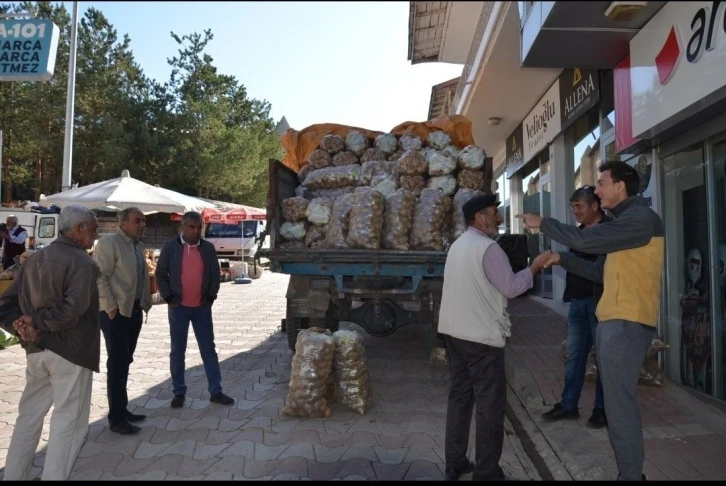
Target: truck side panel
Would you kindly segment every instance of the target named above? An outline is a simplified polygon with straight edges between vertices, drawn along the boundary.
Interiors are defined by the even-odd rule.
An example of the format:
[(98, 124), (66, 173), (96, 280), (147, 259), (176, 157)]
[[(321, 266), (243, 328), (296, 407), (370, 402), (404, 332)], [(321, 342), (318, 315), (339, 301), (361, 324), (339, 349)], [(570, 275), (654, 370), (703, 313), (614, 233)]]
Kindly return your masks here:
[(268, 174), (269, 178), (269, 183), (267, 205), (267, 223), (273, 222), (273, 227), (269, 228), (270, 240), (270, 248), (274, 249), (282, 242), (278, 241), (278, 237), (282, 218), (281, 212), (282, 200), (295, 196), (295, 190), (299, 183), (298, 177), (296, 173), (282, 164), (282, 162), (270, 158)]

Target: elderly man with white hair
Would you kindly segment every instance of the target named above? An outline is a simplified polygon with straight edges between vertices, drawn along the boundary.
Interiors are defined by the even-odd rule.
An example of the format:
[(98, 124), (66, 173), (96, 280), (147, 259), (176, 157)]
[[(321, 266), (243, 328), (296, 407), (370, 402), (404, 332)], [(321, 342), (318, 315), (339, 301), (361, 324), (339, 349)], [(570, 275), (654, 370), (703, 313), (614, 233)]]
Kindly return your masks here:
[(11, 215), (6, 218), (6, 224), (7, 232), (0, 230), (0, 238), (2, 238), (3, 257), (2, 260), (3, 268), (6, 269), (16, 263), (14, 259), (26, 251), (27, 230), (18, 224), (18, 217)]
[(4, 328), (10, 327), (20, 338), (27, 355), (26, 384), (20, 399), (18, 414), (9, 446), (4, 475), (4, 480), (27, 480), (41, 435), (44, 418), (53, 404), (54, 408), (50, 423), (50, 432), (42, 480), (67, 480), (88, 430), (93, 372), (99, 372), (100, 348), (99, 297), (97, 284), (99, 269), (86, 251), (98, 236), (98, 222), (92, 210), (73, 205), (63, 208), (59, 218), (60, 237), (47, 247), (31, 255), (21, 267), (11, 286), (2, 297), (0, 305), (5, 314), (15, 304), (20, 315), (10, 326), (3, 320)]

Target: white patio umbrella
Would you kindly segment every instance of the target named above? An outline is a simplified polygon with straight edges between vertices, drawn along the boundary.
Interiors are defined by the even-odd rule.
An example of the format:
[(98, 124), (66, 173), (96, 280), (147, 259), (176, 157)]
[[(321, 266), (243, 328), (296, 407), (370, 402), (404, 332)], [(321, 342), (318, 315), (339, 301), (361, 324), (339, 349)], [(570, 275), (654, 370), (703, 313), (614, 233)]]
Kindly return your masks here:
[(48, 196), (40, 196), (40, 205), (47, 205), (54, 204), (60, 208), (74, 204), (79, 205), (92, 209), (111, 211), (123, 210), (129, 207), (136, 207), (146, 214), (158, 212), (167, 213), (183, 213), (189, 211), (200, 211), (207, 207), (215, 207), (211, 203), (173, 191), (145, 183), (131, 177), (128, 170), (124, 170), (119, 178), (96, 183)]

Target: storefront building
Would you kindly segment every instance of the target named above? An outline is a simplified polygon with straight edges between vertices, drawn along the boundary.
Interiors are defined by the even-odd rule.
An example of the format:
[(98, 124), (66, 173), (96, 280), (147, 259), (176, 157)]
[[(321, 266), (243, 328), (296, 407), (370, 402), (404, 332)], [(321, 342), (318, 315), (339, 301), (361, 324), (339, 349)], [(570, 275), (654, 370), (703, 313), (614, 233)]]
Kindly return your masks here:
[[(662, 217), (666, 230), (666, 256), (659, 333), (669, 345), (663, 363), (667, 378), (705, 396), (726, 400), (726, 370), (723, 365), (726, 336), (726, 27), (725, 2), (649, 2), (633, 19), (604, 18), (601, 2), (486, 2), (482, 8), (450, 112), (462, 114), (472, 119), (475, 141), (494, 157), (495, 184), (506, 220), (501, 232), (527, 233), (514, 215), (528, 211), (573, 224), (568, 198), (576, 188), (596, 183), (601, 162), (621, 159), (635, 167), (642, 178), (639, 193)], [(565, 272), (557, 268), (538, 277), (534, 294), (561, 302)], [(528, 232), (531, 258), (549, 247), (560, 252), (567, 249), (535, 232)], [(456, 27), (449, 21), (443, 35)]]
[(616, 148), (619, 153), (644, 152), (653, 166), (645, 172), (652, 172), (651, 183), (656, 186), (654, 206), (663, 218), (666, 231), (666, 263), (660, 330), (671, 347), (666, 353), (665, 366), (668, 378), (698, 392), (721, 400), (725, 400), (724, 340), (726, 335), (726, 195), (724, 173), (726, 162), (726, 28), (723, 2), (668, 2), (630, 42), (630, 55), (616, 69)]

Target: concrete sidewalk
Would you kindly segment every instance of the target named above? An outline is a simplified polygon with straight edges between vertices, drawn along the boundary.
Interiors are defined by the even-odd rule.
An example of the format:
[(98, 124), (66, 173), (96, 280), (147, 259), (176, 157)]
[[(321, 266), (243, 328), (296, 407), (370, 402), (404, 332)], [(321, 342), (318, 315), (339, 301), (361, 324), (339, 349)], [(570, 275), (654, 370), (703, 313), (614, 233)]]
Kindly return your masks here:
[[(510, 387), (509, 414), (516, 426), (523, 427), (530, 437), (530, 447), (536, 450), (552, 477), (543, 479), (614, 480), (618, 475), (607, 431), (585, 429), (585, 422), (591, 413), (594, 400), (594, 383), (586, 381), (579, 404), (581, 420), (543, 423), (540, 416), (560, 399), (564, 378), (564, 361), (561, 354), (561, 344), (566, 335), (566, 319), (552, 310), (529, 297), (510, 301), (510, 314), (512, 318), (512, 335), (507, 350), (507, 377)], [(726, 448), (726, 416), (720, 411), (696, 398), (680, 387), (666, 380), (666, 386), (662, 388), (639, 386), (639, 397), (645, 441), (646, 457), (644, 472), (649, 480), (726, 480), (726, 467), (723, 463), (723, 452)], [(608, 417), (611, 422), (618, 417)]]
[[(198, 347), (191, 335), (186, 358), (188, 395), (183, 409), (171, 409), (172, 388), (169, 376), (169, 335), (166, 305), (154, 306), (142, 330), (129, 379), (130, 411), (148, 415), (138, 436), (120, 436), (108, 431), (105, 373), (94, 374), (90, 429), (71, 476), (72, 480), (179, 480), (257, 480), (261, 479), (296, 480), (442, 480), (444, 469), (444, 437), (449, 371), (446, 365), (430, 363), (423, 326), (408, 326), (385, 338), (373, 338), (363, 331), (373, 392), (372, 408), (364, 417), (347, 410), (337, 402), (329, 419), (301, 419), (279, 415), (288, 390), (291, 356), (285, 335), (279, 332), (280, 320), (285, 314), (288, 277), (268, 272), (248, 286), (224, 283), (214, 307), (215, 333), (225, 392), (237, 400), (232, 408), (211, 403)], [(17, 345), (0, 352), (3, 372), (0, 378), (0, 478), (17, 414), (17, 405), (25, 383), (25, 352)], [(541, 479), (508, 421), (501, 465), (509, 476), (520, 480)], [(50, 413), (45, 419), (43, 434), (31, 476), (38, 479), (42, 471), (49, 430)], [(105, 371), (105, 352), (102, 347), (101, 369)], [(341, 327), (356, 327), (345, 322)]]

